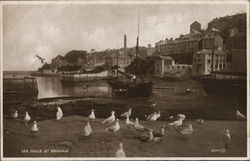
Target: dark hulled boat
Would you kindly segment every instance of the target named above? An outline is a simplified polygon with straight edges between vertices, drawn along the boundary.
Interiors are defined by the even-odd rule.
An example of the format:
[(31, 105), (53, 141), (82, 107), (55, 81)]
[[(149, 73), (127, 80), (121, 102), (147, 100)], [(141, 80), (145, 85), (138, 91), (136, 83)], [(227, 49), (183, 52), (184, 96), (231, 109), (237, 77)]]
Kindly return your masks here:
[(245, 75), (241, 73), (221, 72), (213, 72), (212, 74), (198, 77), (197, 80), (201, 82), (203, 85), (203, 89), (204, 89), (206, 93), (215, 95), (234, 96), (240, 98), (244, 98), (246, 101), (247, 89), (247, 80)]
[(119, 93), (124, 92), (125, 94), (126, 95), (130, 97), (147, 97), (151, 95), (152, 93), (152, 82), (127, 82), (116, 80), (109, 80), (108, 83), (112, 88), (113, 92), (115, 92)]

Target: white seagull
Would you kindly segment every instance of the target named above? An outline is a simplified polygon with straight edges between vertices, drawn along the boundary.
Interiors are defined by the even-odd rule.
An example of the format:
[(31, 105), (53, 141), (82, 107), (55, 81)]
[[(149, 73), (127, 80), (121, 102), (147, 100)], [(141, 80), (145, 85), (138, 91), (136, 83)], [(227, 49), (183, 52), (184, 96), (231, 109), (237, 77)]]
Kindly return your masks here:
[(120, 117), (126, 117), (127, 115), (130, 116), (132, 111), (132, 109), (130, 107), (129, 110), (126, 112), (120, 115)]
[(114, 133), (118, 131), (120, 129), (119, 120), (120, 119), (117, 119), (115, 124), (105, 129), (105, 131), (109, 131)]
[(92, 109), (90, 115), (87, 117), (91, 120), (93, 120), (97, 117), (95, 117), (94, 109)]
[(25, 114), (24, 120), (26, 127), (27, 125), (27, 124), (31, 119), (31, 118), (28, 113), (27, 111)]
[(157, 114), (157, 119), (159, 119), (161, 115), (159, 110)]
[(125, 121), (125, 122), (127, 126), (131, 127), (135, 125), (135, 123), (131, 121), (130, 120), (128, 114)]
[(30, 130), (32, 134), (33, 134), (37, 133), (39, 129), (38, 128), (36, 121), (34, 121), (33, 125), (32, 125)]
[(230, 141), (231, 143), (231, 138), (229, 130), (227, 129), (223, 137), (223, 141), (225, 145), (225, 150), (227, 151), (229, 147), (228, 148)]
[(156, 121), (158, 117), (157, 113), (155, 112), (147, 116), (146, 120), (151, 121)]
[(58, 110), (56, 114), (56, 120), (60, 120), (63, 116), (63, 113), (60, 107), (57, 107), (57, 111)]
[(186, 116), (183, 114), (177, 114), (177, 118), (184, 120), (185, 120)]
[(112, 111), (111, 114), (111, 116), (107, 118), (103, 121), (100, 123), (111, 123), (115, 121), (115, 111)]
[(119, 145), (119, 149), (116, 151), (115, 156), (116, 157), (126, 157), (125, 153), (123, 149), (123, 143), (120, 143)]
[(141, 125), (139, 123), (138, 118), (136, 118), (135, 121), (134, 128), (139, 131), (144, 131), (146, 129)]
[(14, 119), (18, 118), (18, 111), (16, 111), (12, 114), (12, 118), (14, 118)]
[(84, 128), (82, 132), (83, 135), (84, 133), (84, 136), (88, 136), (92, 133), (92, 129), (89, 122), (87, 122), (87, 124)]
[(198, 119), (195, 121), (199, 124), (203, 124), (204, 123), (204, 119)]
[(172, 125), (170, 126), (175, 125), (173, 126), (177, 127), (182, 125), (182, 121), (184, 120), (180, 119), (178, 120), (177, 120), (173, 122), (168, 124), (168, 125)]
[(184, 136), (190, 136), (193, 132), (192, 124), (190, 124), (189, 123), (188, 128), (183, 129), (180, 133)]
[(238, 111), (240, 110), (236, 110), (236, 118), (239, 120), (245, 120), (246, 118), (247, 117), (243, 115), (243, 114)]

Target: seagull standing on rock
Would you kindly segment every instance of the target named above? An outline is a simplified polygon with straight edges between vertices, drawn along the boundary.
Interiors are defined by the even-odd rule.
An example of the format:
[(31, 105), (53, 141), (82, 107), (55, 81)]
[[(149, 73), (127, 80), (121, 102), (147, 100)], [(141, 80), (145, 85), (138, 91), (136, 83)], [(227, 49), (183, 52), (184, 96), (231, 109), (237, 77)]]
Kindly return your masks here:
[(26, 127), (27, 125), (27, 124), (31, 119), (31, 118), (28, 113), (27, 111), (25, 114), (24, 120)]
[(115, 121), (115, 111), (112, 111), (111, 114), (112, 115), (100, 123), (111, 123)]
[(125, 153), (123, 149), (123, 143), (120, 143), (119, 145), (119, 149), (116, 151), (115, 156), (116, 157), (126, 157)]
[(84, 128), (82, 132), (84, 135), (84, 136), (88, 136), (92, 133), (92, 129), (89, 122), (87, 122), (87, 124)]
[(120, 129), (119, 120), (120, 119), (117, 119), (115, 125), (113, 125), (105, 129), (105, 131), (109, 131), (114, 133), (118, 131)]
[(239, 120), (245, 120), (246, 119), (246, 115), (245, 117), (242, 113), (241, 114), (239, 110), (236, 110), (236, 118)]
[(34, 125), (32, 125), (30, 130), (32, 134), (36, 134), (38, 131), (39, 130), (37, 124), (35, 120), (33, 124)]
[(92, 109), (90, 115), (89, 114), (88, 118), (93, 121), (96, 117), (95, 116), (94, 109)]
[(18, 111), (15, 111), (12, 115), (13, 120), (14, 119), (18, 118)]
[(56, 120), (60, 120), (63, 116), (63, 113), (60, 107), (57, 107), (57, 111), (58, 110), (56, 114)]
[(128, 116), (126, 115), (131, 116), (132, 109), (130, 107), (129, 110), (126, 112), (120, 115), (120, 117), (126, 117)]

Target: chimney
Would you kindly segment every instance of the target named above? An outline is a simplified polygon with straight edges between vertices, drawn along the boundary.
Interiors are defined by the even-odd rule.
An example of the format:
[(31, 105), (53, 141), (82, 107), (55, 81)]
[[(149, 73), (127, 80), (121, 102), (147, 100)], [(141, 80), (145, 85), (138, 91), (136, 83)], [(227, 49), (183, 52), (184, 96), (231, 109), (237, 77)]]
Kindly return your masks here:
[(126, 54), (127, 41), (126, 35), (124, 35), (124, 54)]

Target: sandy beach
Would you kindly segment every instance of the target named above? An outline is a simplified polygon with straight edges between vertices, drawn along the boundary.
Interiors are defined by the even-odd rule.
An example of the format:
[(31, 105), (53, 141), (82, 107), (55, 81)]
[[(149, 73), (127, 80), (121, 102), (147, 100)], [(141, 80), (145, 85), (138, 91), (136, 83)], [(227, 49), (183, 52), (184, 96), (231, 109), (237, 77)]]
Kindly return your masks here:
[[(44, 120), (38, 122), (39, 131), (35, 137), (30, 132), (31, 123), (27, 128), (21, 120), (4, 119), (3, 140), (4, 149), (3, 153), (4, 157), (113, 157), (121, 141), (124, 145), (124, 150), (127, 157), (246, 157), (247, 153), (246, 149), (247, 143), (247, 134), (246, 127), (247, 125), (245, 121), (220, 121), (212, 120), (206, 121), (202, 124), (197, 124), (196, 120), (185, 120), (182, 129), (190, 123), (193, 124), (194, 132), (188, 139), (183, 137), (176, 128), (168, 125), (169, 121), (161, 121), (151, 122), (139, 120), (140, 124), (145, 127), (154, 129), (155, 131), (159, 131), (162, 125), (166, 125), (165, 134), (159, 142), (142, 142), (135, 138), (139, 133), (134, 129), (127, 127), (123, 118), (119, 120), (121, 128), (116, 134), (109, 132), (105, 132), (104, 129), (115, 123), (105, 124), (101, 124), (102, 118), (96, 119), (95, 123), (91, 123), (93, 133), (88, 137), (81, 136), (80, 133), (86, 124), (88, 119), (89, 118), (77, 115), (63, 117), (62, 121), (57, 121), (54, 119)], [(232, 141), (230, 144), (228, 152), (224, 153), (221, 150), (224, 146), (222, 139), (226, 129), (230, 130)]]

